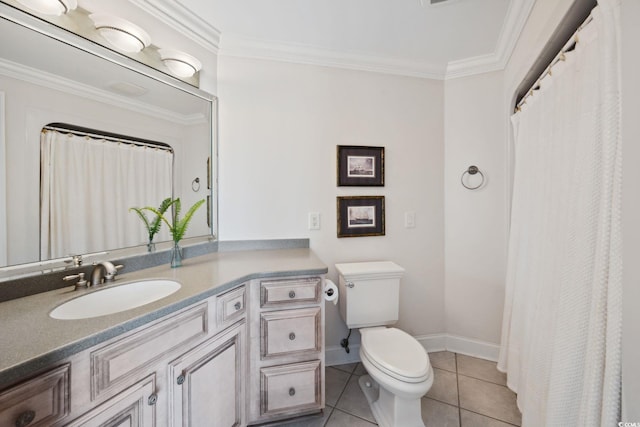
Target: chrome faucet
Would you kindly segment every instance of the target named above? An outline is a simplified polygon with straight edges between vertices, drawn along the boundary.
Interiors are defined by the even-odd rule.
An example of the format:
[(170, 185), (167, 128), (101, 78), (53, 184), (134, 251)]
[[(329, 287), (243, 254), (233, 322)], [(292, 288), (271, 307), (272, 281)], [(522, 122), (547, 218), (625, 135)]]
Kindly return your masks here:
[(91, 273), (88, 287), (89, 286), (93, 286), (101, 284), (105, 282), (110, 282), (114, 280), (118, 270), (124, 266), (120, 265), (114, 266), (114, 264), (108, 261), (104, 261), (95, 265)]

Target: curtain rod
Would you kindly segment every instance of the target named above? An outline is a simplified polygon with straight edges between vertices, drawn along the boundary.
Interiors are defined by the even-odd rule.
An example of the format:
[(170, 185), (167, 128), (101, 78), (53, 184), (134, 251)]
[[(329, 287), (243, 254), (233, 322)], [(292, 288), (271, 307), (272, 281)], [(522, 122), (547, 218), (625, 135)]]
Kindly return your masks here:
[(542, 73), (536, 80), (515, 107), (515, 112), (519, 112), (522, 105), (526, 103), (526, 99), (530, 97), (536, 89), (538, 90), (542, 80), (548, 75), (552, 75), (552, 68), (559, 62), (565, 60), (565, 53), (569, 52), (575, 49), (576, 46), (579, 41), (579, 32), (593, 20), (592, 14), (591, 12), (586, 19), (578, 28)]
[(132, 145), (147, 147), (151, 147), (168, 151), (173, 153), (173, 148), (169, 145), (165, 143), (118, 134), (72, 125), (64, 123), (51, 123), (44, 126), (42, 130), (51, 130), (83, 137), (89, 137), (93, 139), (102, 139), (110, 141)]

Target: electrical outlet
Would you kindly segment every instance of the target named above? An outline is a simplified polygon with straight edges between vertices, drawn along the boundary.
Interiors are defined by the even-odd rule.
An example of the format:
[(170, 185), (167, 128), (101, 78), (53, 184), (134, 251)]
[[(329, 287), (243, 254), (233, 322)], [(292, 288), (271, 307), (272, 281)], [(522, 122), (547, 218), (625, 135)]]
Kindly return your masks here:
[(316, 212), (309, 212), (308, 215), (308, 226), (309, 230), (319, 230), (320, 228), (320, 213)]
[(415, 219), (416, 214), (415, 211), (409, 211), (405, 212), (405, 228), (415, 228), (416, 224), (415, 223), (416, 217)]

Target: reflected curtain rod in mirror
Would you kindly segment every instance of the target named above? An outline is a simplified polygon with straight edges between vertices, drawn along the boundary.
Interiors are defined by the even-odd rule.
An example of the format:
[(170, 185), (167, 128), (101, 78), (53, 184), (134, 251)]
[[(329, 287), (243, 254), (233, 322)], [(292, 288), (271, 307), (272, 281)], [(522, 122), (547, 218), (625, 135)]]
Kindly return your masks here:
[[(4, 98), (5, 138), (0, 144), (6, 155), (5, 159), (0, 158), (0, 170), (8, 184), (4, 200), (0, 192), (0, 219), (6, 223), (7, 234), (0, 237), (0, 267), (0, 280), (4, 280), (13, 272), (22, 268), (35, 270), (40, 265), (64, 266), (63, 258), (52, 260), (40, 257), (39, 213), (40, 208), (40, 134), (45, 125), (53, 123), (72, 123), (79, 128), (104, 130), (115, 135), (131, 135), (143, 140), (161, 141), (174, 149), (173, 197), (182, 197), (184, 205), (190, 205), (197, 200), (208, 197), (212, 205), (199, 211), (200, 219), (194, 217), (186, 244), (198, 241), (211, 241), (217, 234), (216, 152), (215, 148), (217, 99), (212, 95), (34, 17), (2, 2), (0, 6), (0, 33), (4, 40), (21, 40), (19, 44), (4, 43), (0, 45), (0, 102)], [(110, 253), (104, 257), (113, 257), (146, 252), (146, 242), (141, 241), (134, 247), (107, 247), (99, 249)], [(213, 176), (213, 185), (194, 192), (191, 185), (194, 176)], [(126, 222), (131, 214), (125, 209), (117, 214)], [(78, 253), (64, 253), (64, 259)], [(108, 209), (96, 204), (93, 209)], [(113, 194), (117, 197), (119, 189), (113, 188)], [(159, 241), (158, 250), (164, 250)]]
[(121, 134), (86, 128), (65, 123), (52, 123), (43, 127), (43, 130), (57, 131), (61, 133), (72, 134), (77, 136), (108, 140), (115, 142), (141, 146), (148, 146), (173, 152), (173, 148), (169, 145), (158, 141), (154, 141)]

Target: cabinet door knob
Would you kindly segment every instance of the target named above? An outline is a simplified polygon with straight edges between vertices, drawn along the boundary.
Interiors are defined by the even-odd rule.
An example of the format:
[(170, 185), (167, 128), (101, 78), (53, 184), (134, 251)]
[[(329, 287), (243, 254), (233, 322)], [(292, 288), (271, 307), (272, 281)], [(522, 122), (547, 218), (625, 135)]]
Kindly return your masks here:
[(236, 311), (241, 309), (242, 306), (240, 302), (236, 302), (234, 306), (234, 307)]
[(294, 341), (296, 337), (295, 333), (291, 332), (289, 335), (289, 339), (293, 341), (293, 339)]
[(35, 418), (36, 414), (35, 411), (29, 410), (22, 412), (17, 418), (15, 422), (15, 426), (18, 427), (25, 427), (29, 425)]
[(157, 401), (158, 397), (157, 394), (153, 393), (155, 394), (151, 394), (148, 399), (148, 404), (151, 406), (155, 405)]
[(292, 299), (295, 298), (296, 294), (295, 291), (291, 290), (288, 295), (290, 296), (288, 297)]
[(295, 389), (296, 388), (291, 387), (289, 390), (289, 394), (290, 396), (294, 396), (296, 392)]
[(185, 380), (185, 376), (183, 375), (179, 375), (176, 380), (178, 385), (182, 385), (183, 384)]

